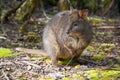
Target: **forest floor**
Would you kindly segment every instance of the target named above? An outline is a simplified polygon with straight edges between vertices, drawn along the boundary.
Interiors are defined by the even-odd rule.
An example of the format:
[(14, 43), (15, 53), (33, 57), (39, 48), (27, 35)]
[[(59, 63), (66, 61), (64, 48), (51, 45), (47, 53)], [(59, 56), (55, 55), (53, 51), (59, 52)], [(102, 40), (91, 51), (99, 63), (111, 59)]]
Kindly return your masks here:
[(41, 37), (43, 28), (44, 28), (42, 24), (46, 23), (44, 18), (40, 18), (39, 21), (33, 22), (35, 21), (31, 21), (27, 27), (26, 25), (27, 31), (22, 31), (20, 28), (21, 25), (17, 23), (11, 21), (11, 22), (4, 24), (0, 24), (0, 57), (4, 57), (0, 59), (0, 80), (107, 80), (120, 80), (120, 21), (114, 22), (108, 22), (93, 23), (97, 20), (91, 22), (94, 24), (93, 30), (94, 32), (94, 36), (92, 41), (88, 47), (87, 47), (83, 53), (80, 58), (80, 64), (71, 60), (67, 60), (61, 61), (59, 59), (59, 63), (64, 65), (64, 67), (60, 68), (51, 65), (49, 58), (48, 58), (41, 56), (33, 56), (25, 54), (20, 52), (16, 52), (14, 49), (17, 47), (25, 47), (35, 49), (40, 49), (42, 46)]

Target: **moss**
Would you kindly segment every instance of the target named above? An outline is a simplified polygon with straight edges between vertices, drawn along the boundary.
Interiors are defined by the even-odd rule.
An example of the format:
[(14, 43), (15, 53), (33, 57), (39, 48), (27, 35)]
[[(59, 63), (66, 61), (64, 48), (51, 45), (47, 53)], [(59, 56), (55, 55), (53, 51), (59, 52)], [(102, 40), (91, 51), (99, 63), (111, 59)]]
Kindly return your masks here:
[[(98, 26), (102, 25), (102, 23), (106, 22), (106, 20), (102, 18), (98, 17), (89, 17), (89, 19), (92, 23), (93, 26)], [(120, 22), (119, 20), (115, 19), (108, 19), (107, 22), (111, 23)]]
[(0, 48), (0, 58), (5, 57), (12, 57), (12, 53), (10, 49), (2, 48)]
[(95, 55), (97, 56), (92, 56), (94, 57), (90, 58), (96, 61), (100, 61), (104, 59), (105, 57), (102, 55)]
[(52, 61), (48, 58), (47, 58), (44, 60), (48, 63), (50, 63)]
[(120, 74), (120, 71), (110, 70), (102, 71), (104, 70), (89, 70), (91, 71), (87, 71), (87, 73), (91, 78), (93, 80), (116, 80), (116, 78), (118, 78)]
[(34, 32), (28, 32), (27, 35), (24, 36), (24, 40), (30, 42), (36, 42), (34, 43), (40, 42), (40, 38), (39, 35)]
[(99, 51), (98, 54), (102, 56), (104, 56), (106, 53), (102, 51)]
[(102, 37), (106, 34), (103, 32), (95, 32), (95, 35), (100, 37), (101, 36)]
[(0, 48), (0, 58), (15, 57), (23, 54), (25, 53), (21, 52), (18, 52), (13, 54), (12, 51), (12, 49), (2, 48)]
[(79, 69), (80, 67), (80, 65), (76, 65), (75, 68), (75, 69)]
[(94, 52), (95, 50), (95, 48), (91, 46), (88, 46), (86, 49), (89, 51)]
[(116, 47), (115, 44), (112, 44), (105, 43), (101, 44), (101, 47), (102, 51), (107, 52), (112, 52), (112, 50)]
[[(87, 80), (85, 79), (94, 80), (120, 80), (116, 78), (119, 78), (120, 72), (120, 71), (110, 70), (90, 70), (88, 71), (84, 71), (84, 74), (83, 75), (79, 74), (83, 72), (81, 70), (80, 73), (74, 73), (70, 75), (72, 76), (69, 77), (65, 77), (61, 79), (63, 80)], [(46, 80), (55, 80), (51, 78), (50, 78), (46, 78)], [(44, 80), (44, 79), (43, 78), (43, 80)]]
[(114, 66), (116, 70), (120, 70), (120, 64), (115, 64)]
[(106, 21), (101, 18), (95, 17), (90, 17), (89, 20), (96, 21), (97, 22), (101, 22)]
[(114, 19), (108, 19), (108, 22), (112, 23), (117, 22), (120, 20)]
[(50, 78), (47, 78), (43, 79), (40, 80), (56, 80), (51, 78)]
[(120, 62), (120, 57), (116, 59), (118, 60), (119, 64)]
[(72, 77), (78, 79), (83, 78), (78, 74), (72, 74)]
[(64, 78), (61, 80), (73, 80), (73, 78)]
[(110, 47), (115, 48), (115, 44), (113, 44), (103, 43), (102, 45), (101, 43), (101, 47)]
[(89, 19), (92, 23), (93, 26), (99, 26), (106, 20), (101, 19), (103, 18), (100, 18), (96, 17), (98, 18), (94, 17), (90, 17)]
[(29, 80), (26, 78), (22, 78), (22, 80)]
[(58, 63), (64, 65), (73, 65), (74, 61), (73, 63), (73, 60), (69, 59), (61, 59), (63, 60), (58, 60)]

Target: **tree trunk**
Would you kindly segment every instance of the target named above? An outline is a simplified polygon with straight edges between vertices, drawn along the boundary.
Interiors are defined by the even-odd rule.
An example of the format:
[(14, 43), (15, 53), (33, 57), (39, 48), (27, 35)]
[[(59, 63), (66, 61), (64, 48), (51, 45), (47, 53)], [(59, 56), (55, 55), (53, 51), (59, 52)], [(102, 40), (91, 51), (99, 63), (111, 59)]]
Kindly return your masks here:
[(25, 21), (30, 18), (33, 13), (38, 5), (38, 1), (40, 0), (26, 0), (26, 2), (22, 5), (21, 6), (17, 11), (17, 13), (15, 17), (15, 20), (21, 21)]
[(103, 16), (107, 13), (114, 3), (114, 0), (112, 0), (110, 4), (103, 10), (102, 16)]
[(23, 0), (18, 6), (9, 11), (4, 15), (2, 19), (4, 23), (8, 21), (10, 16), (13, 14), (17, 13), (16, 12), (21, 6), (25, 1), (26, 0)]
[(70, 4), (69, 0), (59, 0), (58, 5), (58, 10), (60, 11), (69, 10), (70, 8)]

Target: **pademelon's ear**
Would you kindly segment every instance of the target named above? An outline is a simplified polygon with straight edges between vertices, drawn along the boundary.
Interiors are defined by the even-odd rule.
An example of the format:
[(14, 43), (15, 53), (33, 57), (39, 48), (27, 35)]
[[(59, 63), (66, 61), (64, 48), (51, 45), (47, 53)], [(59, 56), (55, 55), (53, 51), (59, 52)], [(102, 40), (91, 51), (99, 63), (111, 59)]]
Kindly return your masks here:
[(76, 13), (78, 14), (78, 10), (72, 8), (70, 11), (70, 15)]
[(88, 14), (88, 9), (82, 9), (84, 10), (79, 10), (79, 15), (82, 19), (87, 20)]

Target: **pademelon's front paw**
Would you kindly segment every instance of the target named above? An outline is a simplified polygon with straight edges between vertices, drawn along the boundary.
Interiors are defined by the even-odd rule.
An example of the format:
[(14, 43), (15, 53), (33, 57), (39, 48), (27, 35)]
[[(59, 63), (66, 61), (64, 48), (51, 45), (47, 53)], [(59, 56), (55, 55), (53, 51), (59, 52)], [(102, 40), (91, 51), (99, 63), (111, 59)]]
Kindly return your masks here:
[(53, 65), (57, 67), (65, 67), (63, 65), (59, 64), (56, 62), (52, 62)]
[(56, 66), (56, 67), (60, 67), (60, 68), (65, 66), (62, 65), (57, 63), (58, 64), (52, 64)]

